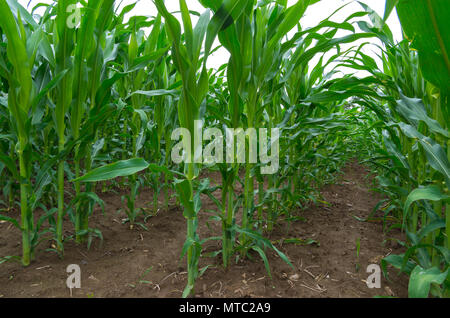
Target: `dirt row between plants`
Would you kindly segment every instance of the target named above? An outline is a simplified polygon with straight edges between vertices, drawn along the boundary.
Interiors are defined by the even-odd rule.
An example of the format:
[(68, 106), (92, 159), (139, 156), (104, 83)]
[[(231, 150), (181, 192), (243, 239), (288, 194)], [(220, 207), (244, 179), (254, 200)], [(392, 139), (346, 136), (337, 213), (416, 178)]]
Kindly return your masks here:
[[(228, 269), (223, 269), (220, 256), (207, 258), (206, 255), (220, 250), (221, 241), (210, 241), (205, 245), (200, 267), (209, 266), (196, 285), (196, 297), (365, 297), (384, 296), (407, 297), (407, 277), (403, 275), (398, 276), (397, 271), (390, 269), (390, 281), (381, 277), (381, 288), (368, 288), (366, 281), (369, 275), (366, 271), (368, 264), (379, 264), (382, 258), (391, 253), (401, 253), (401, 247), (387, 238), (401, 238), (401, 233), (395, 232), (384, 235), (381, 222), (359, 222), (354, 216), (365, 218), (381, 198), (370, 189), (365, 168), (353, 161), (346, 166), (338, 182), (324, 187), (321, 192), (328, 205), (315, 206), (295, 213), (299, 220), (277, 226), (269, 237), (289, 258), (294, 267), (290, 267), (272, 251), (267, 251), (272, 277), (268, 276), (264, 264), (257, 254), (252, 254), (252, 259), (239, 260)], [(180, 297), (187, 280), (185, 259), (180, 259), (181, 250), (185, 239), (186, 227), (182, 212), (172, 201), (168, 211), (162, 211), (147, 220), (148, 232), (138, 226), (132, 230), (121, 222), (126, 214), (116, 212), (125, 206), (120, 197), (124, 194), (108, 193), (100, 195), (105, 203), (106, 215), (97, 208), (89, 226), (101, 230), (105, 241), (94, 240), (90, 249), (68, 242), (65, 246), (65, 258), (60, 260), (54, 253), (43, 251), (51, 246), (51, 242), (43, 242), (35, 260), (28, 269), (11, 262), (0, 265), (0, 297)], [(21, 237), (18, 230), (6, 223), (0, 223), (0, 256), (17, 255), (21, 249)], [(201, 239), (220, 235), (220, 226), (201, 211), (199, 233)], [(69, 274), (65, 271), (70, 263), (81, 266), (81, 289), (69, 290), (65, 284)], [(150, 208), (153, 193), (144, 189), (137, 201), (137, 206)], [(316, 241), (310, 245), (280, 244), (283, 239), (293, 238)], [(204, 196), (203, 211), (217, 209), (212, 201)], [(71, 235), (72, 224), (67, 220), (65, 226), (67, 235)], [(211, 174), (210, 178), (219, 183), (218, 175)], [(357, 240), (361, 247), (357, 258)]]

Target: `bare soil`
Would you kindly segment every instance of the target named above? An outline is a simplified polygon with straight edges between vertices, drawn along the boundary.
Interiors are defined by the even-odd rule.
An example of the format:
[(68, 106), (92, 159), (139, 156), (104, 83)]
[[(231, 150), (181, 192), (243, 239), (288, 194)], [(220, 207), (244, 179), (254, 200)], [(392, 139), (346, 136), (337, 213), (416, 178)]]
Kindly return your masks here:
[[(366, 271), (368, 264), (379, 264), (382, 258), (391, 253), (402, 253), (401, 246), (392, 242), (389, 238), (402, 238), (401, 233), (393, 231), (384, 235), (381, 222), (360, 222), (353, 217), (367, 217), (380, 199), (379, 195), (371, 190), (367, 169), (352, 161), (345, 168), (337, 183), (325, 186), (321, 192), (328, 205), (318, 205), (293, 213), (299, 220), (289, 223), (283, 222), (267, 235), (292, 262), (294, 269), (290, 267), (273, 251), (267, 250), (272, 276), (272, 280), (268, 275), (262, 261), (256, 253), (249, 259), (239, 260), (227, 269), (223, 268), (220, 256), (214, 258), (202, 257), (201, 266), (211, 265), (196, 283), (196, 297), (283, 297), (290, 298), (333, 297), (365, 297), (384, 296), (407, 297), (407, 277), (390, 268), (390, 282), (382, 276), (381, 289), (369, 289), (365, 281), (369, 275)], [(132, 230), (120, 221), (126, 216), (123, 212), (117, 213), (125, 205), (120, 198), (124, 193), (105, 193), (100, 195), (105, 202), (106, 216), (97, 209), (90, 220), (90, 227), (98, 228), (104, 236), (103, 245), (96, 239), (88, 251), (85, 245), (79, 246), (69, 241), (65, 246), (65, 258), (60, 260), (56, 254), (44, 251), (51, 246), (50, 241), (41, 244), (35, 261), (27, 268), (23, 268), (19, 263), (11, 262), (0, 265), (0, 297), (128, 297), (180, 297), (187, 280), (185, 259), (180, 259), (181, 250), (185, 240), (186, 224), (180, 207), (176, 206), (172, 199), (169, 210), (160, 212), (146, 221), (147, 231), (136, 225)], [(0, 223), (0, 256), (17, 255), (21, 250), (21, 237), (18, 230), (6, 223)], [(220, 224), (208, 220), (209, 216), (202, 213), (200, 217), (199, 236), (205, 238), (220, 235)], [(66, 286), (68, 264), (78, 264), (82, 268), (81, 289), (69, 290)], [(137, 202), (137, 206), (151, 208), (152, 192), (144, 188)], [(280, 244), (286, 238), (312, 239), (319, 243), (310, 245)], [(204, 255), (221, 249), (221, 241), (210, 241), (204, 247)], [(204, 197), (202, 211), (217, 209), (211, 199)], [(68, 236), (73, 226), (67, 219), (65, 226)], [(220, 182), (218, 175), (210, 174), (210, 179)], [(357, 258), (357, 239), (360, 243), (360, 254)]]

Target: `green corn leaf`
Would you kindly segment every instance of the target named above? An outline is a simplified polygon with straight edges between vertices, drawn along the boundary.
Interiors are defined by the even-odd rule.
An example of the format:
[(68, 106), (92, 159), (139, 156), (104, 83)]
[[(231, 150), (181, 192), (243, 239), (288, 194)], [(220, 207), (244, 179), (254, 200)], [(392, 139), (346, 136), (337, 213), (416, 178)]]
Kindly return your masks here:
[(409, 209), (412, 203), (419, 200), (428, 200), (432, 201), (447, 200), (449, 196), (440, 192), (442, 191), (436, 186), (432, 185), (413, 190), (408, 196), (405, 202), (403, 212), (403, 224), (405, 225)]
[(4, 155), (0, 153), (0, 162), (2, 162), (8, 169), (11, 173), (13, 177), (13, 178), (17, 179), (19, 178), (19, 174), (16, 163), (14, 161), (11, 157)]
[(426, 156), (430, 165), (436, 170), (442, 173), (446, 180), (448, 186), (450, 186), (450, 164), (444, 149), (438, 144), (430, 138), (427, 137), (419, 140), (421, 144), (425, 151)]
[(187, 7), (186, 2), (185, 0), (179, 0), (180, 8), (182, 19), (184, 30), (184, 35), (186, 43), (186, 46), (188, 54), (190, 54), (190, 59), (193, 60), (193, 54), (192, 54), (194, 50), (193, 47), (194, 38), (192, 26), (192, 22), (191, 20), (189, 11)]
[(104, 80), (98, 89), (95, 96), (95, 105), (97, 106), (101, 106), (105, 104), (108, 100), (111, 95), (111, 87), (120, 79), (126, 76), (128, 74), (124, 73), (115, 73), (111, 78)]
[(398, 166), (400, 166), (409, 170), (409, 165), (405, 157), (401, 151), (398, 147), (390, 137), (389, 133), (385, 130), (384, 130), (382, 134), (383, 134), (383, 138), (386, 148), (387, 149), (389, 153), (393, 154), (394, 158), (397, 159), (398, 163), (399, 163)]
[(75, 46), (74, 61), (73, 92), (74, 102), (71, 108), (71, 124), (73, 132), (76, 137), (78, 136), (82, 120), (85, 110), (84, 104), (89, 93), (88, 88), (89, 83), (87, 73), (86, 61), (92, 52), (94, 40), (94, 29), (96, 25), (98, 13), (104, 0), (99, 0), (101, 1), (89, 2), (86, 10), (87, 12), (82, 17), (81, 23), (78, 34), (77, 42)]
[(213, 10), (215, 12), (219, 9), (222, 3), (220, 2), (222, 1), (212, 0), (199, 0), (199, 1), (205, 8), (209, 8)]
[(274, 49), (277, 43), (291, 30), (299, 23), (300, 19), (304, 14), (306, 10), (310, 3), (310, 0), (298, 0), (296, 4), (288, 8), (282, 21), (277, 30), (275, 34), (270, 40), (268, 44), (268, 50), (270, 51)]
[(184, 209), (183, 215), (188, 219), (191, 219), (196, 217), (196, 212), (194, 208), (194, 203), (192, 199), (192, 189), (190, 184), (188, 180), (186, 179), (183, 180), (175, 179), (174, 183), (182, 205)]
[(422, 100), (420, 99), (409, 98), (402, 95), (400, 100), (397, 103), (397, 109), (411, 124), (415, 124), (417, 126), (417, 121), (423, 121), (432, 131), (441, 135), (448, 138), (449, 134), (447, 130), (443, 129), (437, 121), (433, 119), (428, 116), (424, 105)]
[(418, 264), (414, 269), (411, 274), (409, 283), (408, 287), (408, 291), (409, 297), (414, 298), (427, 298), (429, 293), (430, 289), (432, 283), (438, 284), (442, 284), (446, 279), (448, 275), (449, 269), (442, 273), (437, 267), (433, 267), (428, 269), (424, 269)]
[(368, 38), (376, 37), (376, 33), (359, 33), (347, 35), (342, 37), (320, 42), (314, 47), (299, 55), (296, 59), (295, 64), (295, 68), (305, 64), (311, 60), (317, 53), (321, 52), (325, 52), (329, 50), (337, 45), (341, 44), (350, 43), (361, 39)]
[(259, 246), (252, 246), (252, 249), (258, 253), (263, 261), (267, 272), (269, 277), (272, 278), (269, 262), (265, 253)]
[(165, 18), (167, 25), (167, 30), (173, 43), (180, 43), (181, 39), (181, 26), (177, 19), (172, 15), (169, 12), (166, 7), (164, 3), (164, 0), (156, 0), (154, 1), (159, 13)]
[(127, 72), (131, 73), (132, 72), (143, 69), (143, 68), (147, 67), (149, 63), (156, 61), (167, 54), (168, 49), (169, 51), (169, 46), (166, 46), (166, 47), (156, 50), (155, 51), (145, 55), (136, 58), (132, 61), (133, 63), (131, 67), (129, 68)]
[(448, 26), (448, 21), (450, 21), (450, 7), (447, 0), (399, 0), (396, 7), (399, 18), (404, 32), (409, 40), (412, 41), (412, 47), (418, 50), (420, 59), (420, 64), (425, 78), (438, 87), (447, 92), (450, 92), (450, 34)]
[(20, 16), (23, 20), (25, 22), (30, 25), (33, 29), (37, 29), (39, 27), (38, 25), (30, 13), (16, 0), (6, 0), (6, 1), (8, 5), (17, 19)]
[(0, 221), (5, 221), (10, 223), (20, 230), (22, 230), (22, 229), (17, 221), (17, 220), (14, 219), (10, 217), (5, 216), (0, 214)]
[(76, 179), (70, 181), (75, 182), (96, 182), (114, 179), (114, 178), (128, 176), (133, 175), (140, 171), (147, 169), (150, 165), (145, 160), (138, 158), (133, 159), (120, 161), (97, 168), (89, 172), (83, 176)]
[(401, 122), (397, 124), (406, 136), (410, 138), (416, 138), (422, 146), (425, 151), (425, 154), (428, 160), (428, 163), (437, 171), (443, 174), (446, 181), (447, 185), (450, 185), (450, 164), (447, 157), (444, 149), (440, 145), (430, 138), (426, 137), (418, 132), (416, 128), (410, 125)]
[(418, 240), (420, 241), (430, 233), (431, 233), (439, 229), (444, 228), (446, 227), (446, 223), (444, 219), (436, 219), (428, 224), (419, 231), (417, 235), (418, 235)]
[[(199, 59), (200, 54), (203, 42), (206, 34), (207, 28), (210, 22), (210, 13), (211, 12), (207, 11), (205, 13), (201, 15), (193, 31), (193, 40), (191, 51), (192, 49), (191, 56), (191, 60), (195, 61)], [(209, 50), (207, 55), (206, 53), (203, 57), (206, 61), (209, 54)]]
[(386, 3), (385, 8), (383, 21), (386, 22), (392, 12), (397, 4), (399, 0), (386, 0)]
[(26, 119), (31, 106), (30, 102), (30, 98), (32, 86), (32, 81), (28, 56), (24, 40), (21, 36), (20, 31), (17, 27), (17, 23), (6, 1), (0, 1), (0, 12), (2, 13), (2, 17), (0, 20), (0, 25), (8, 40), (7, 52), (9, 61), (11, 62), (14, 68), (14, 74), (16, 83), (21, 86), (16, 88), (20, 88), (17, 102), (18, 104), (16, 110), (11, 109), (19, 124), (23, 125)]
[(192, 292), (194, 288), (194, 286), (190, 284), (187, 284), (182, 294), (182, 298), (187, 298)]
[(183, 176), (184, 176), (183, 174), (177, 171), (173, 170), (169, 170), (167, 167), (158, 165), (156, 164), (150, 163), (148, 167), (149, 170), (154, 172), (157, 173), (163, 173), (171, 177), (174, 175)]
[(64, 70), (58, 74), (41, 90), (38, 95), (36, 95), (32, 102), (33, 109), (37, 105), (46, 94), (57, 86), (58, 86), (60, 82), (64, 77), (68, 71), (69, 70)]
[(8, 256), (0, 258), (0, 265), (6, 262), (15, 261), (19, 262), (20, 264), (21, 258), (18, 256)]
[(249, 0), (223, 0), (222, 4), (214, 15), (210, 22), (208, 26), (205, 44), (205, 56), (208, 56), (212, 47), (214, 41), (219, 31), (230, 25), (233, 21), (238, 19), (244, 11), (248, 4)]
[(416, 264), (408, 260), (407, 261), (405, 266), (404, 263), (404, 255), (396, 255), (392, 254), (387, 256), (381, 260), (381, 266), (386, 277), (387, 275), (387, 264), (391, 265), (395, 268), (403, 271), (409, 275), (412, 271), (415, 268)]
[(394, 45), (394, 41), (392, 32), (389, 27), (376, 12), (364, 3), (360, 2), (359, 3), (364, 9), (368, 14), (371, 21), (374, 26), (373, 28), (370, 27), (363, 21), (358, 22), (358, 24), (362, 30), (367, 32), (371, 31), (377, 33), (382, 40), (390, 45)]
[(293, 266), (287, 256), (278, 249), (267, 239), (262, 236), (258, 233), (254, 231), (248, 229), (244, 229), (237, 226), (235, 226), (231, 229), (237, 232), (245, 234), (266, 246), (267, 247), (274, 250), (280, 257), (283, 261), (287, 263), (289, 266), (293, 268)]

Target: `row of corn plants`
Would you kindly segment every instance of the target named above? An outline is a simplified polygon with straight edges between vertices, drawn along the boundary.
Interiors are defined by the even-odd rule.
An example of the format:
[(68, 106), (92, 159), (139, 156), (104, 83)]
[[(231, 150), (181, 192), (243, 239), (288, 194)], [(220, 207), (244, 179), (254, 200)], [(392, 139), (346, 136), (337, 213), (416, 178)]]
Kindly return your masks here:
[[(103, 240), (101, 231), (89, 227), (89, 219), (98, 204), (102, 208), (101, 192), (128, 189), (123, 198), (125, 220), (133, 231), (136, 224), (145, 230), (147, 218), (168, 209), (172, 192), (183, 209), (187, 229), (181, 257), (186, 257), (188, 280), (183, 296), (193, 295), (196, 280), (209, 266), (200, 268), (203, 244), (210, 240), (221, 240), (222, 248), (214, 254), (229, 268), (233, 260), (259, 254), (270, 276), (267, 252), (271, 249), (290, 265), (289, 259), (268, 237), (280, 223), (298, 220), (297, 209), (321, 201), (320, 186), (334, 181), (345, 161), (356, 155), (372, 165), (378, 176), (377, 189), (388, 196), (377, 206), (385, 212), (385, 218), (394, 217), (407, 235), (406, 254), (386, 258), (383, 264), (389, 263), (411, 275), (410, 292), (411, 296), (427, 296), (430, 288), (433, 295), (444, 296), (448, 293), (448, 181), (448, 78), (436, 69), (448, 67), (445, 46), (445, 11), (436, 0), (428, 7), (421, 7), (417, 1), (387, 1), (386, 16), (396, 6), (408, 39), (396, 44), (384, 20), (366, 5), (340, 22), (335, 17), (340, 9), (314, 27), (303, 29), (301, 19), (309, 7), (319, 0), (300, 0), (289, 6), (287, 1), (262, 1), (246, 0), (200, 1), (206, 11), (201, 13), (190, 10), (185, 0), (179, 0), (179, 18), (167, 9), (163, 0), (155, 0), (156, 16), (135, 16), (125, 19), (136, 4), (130, 4), (119, 11), (114, 0), (89, 1), (61, 0), (48, 5), (39, 4), (29, 12), (15, 0), (0, 0), (0, 101), (0, 193), (1, 220), (11, 222), (22, 232), (22, 265), (29, 265), (40, 242), (51, 240), (53, 251), (63, 258), (64, 243), (70, 240), (90, 246), (95, 237)], [(222, 162), (208, 162), (190, 145), (206, 142), (195, 138), (202, 127), (237, 130), (236, 138), (244, 138), (245, 152), (236, 149)], [(197, 231), (202, 212), (221, 225), (222, 233), (217, 237), (200, 238)], [(216, 70), (206, 68), (216, 40), (230, 53), (230, 59)], [(383, 69), (363, 49), (373, 39), (381, 39), (380, 53)], [(413, 19), (406, 14), (411, 6), (419, 6), (418, 12), (433, 12), (432, 22)], [(137, 207), (136, 200), (142, 187), (153, 189), (148, 208)], [(218, 205), (216, 211), (202, 211), (201, 195), (206, 195)], [(171, 132), (179, 128), (191, 135), (176, 145)], [(203, 172), (220, 172), (221, 184), (215, 187)], [(184, 149), (185, 163), (171, 161), (173, 149)], [(273, 174), (261, 173), (277, 154), (279, 160)], [(342, 72), (342, 68), (369, 73), (365, 78)], [(441, 52), (430, 65), (424, 62), (430, 52)], [(209, 135), (218, 150), (224, 147), (224, 141)], [(441, 30), (434, 43), (425, 43), (430, 36)], [(268, 155), (254, 161), (258, 149)], [(420, 21), (433, 29), (423, 30), (417, 25)], [(45, 13), (39, 16), (34, 10), (44, 7)], [(18, 258), (5, 255), (0, 262)], [(258, 128), (268, 128), (270, 136), (261, 132)], [(74, 224), (72, 228), (65, 226), (67, 218)], [(242, 194), (235, 189), (242, 184)]]
[[(398, 242), (405, 247), (405, 254), (387, 256), (382, 262), (383, 270), (389, 264), (410, 276), (409, 293), (410, 297), (427, 297), (429, 293), (439, 297), (448, 297), (449, 293), (449, 196), (448, 192), (450, 171), (448, 94), (450, 79), (450, 65), (448, 61), (448, 42), (443, 41), (448, 35), (444, 21), (450, 14), (443, 1), (432, 1), (427, 4), (420, 1), (387, 1), (385, 19), (381, 18), (367, 7), (364, 8), (371, 13), (371, 23), (364, 23), (361, 28), (375, 32), (383, 44), (379, 54), (383, 68), (379, 69), (372, 59), (362, 54), (357, 61), (352, 61), (371, 74), (372, 88), (375, 95), (369, 98), (366, 93), (357, 101), (365, 110), (368, 129), (362, 131), (356, 141), (364, 151), (360, 158), (372, 165), (377, 176), (375, 188), (386, 197), (375, 208), (370, 218), (380, 209), (383, 213), (386, 232), (399, 228), (406, 233), (406, 240)], [(395, 43), (390, 28), (383, 22), (396, 6), (406, 37), (399, 43)]]

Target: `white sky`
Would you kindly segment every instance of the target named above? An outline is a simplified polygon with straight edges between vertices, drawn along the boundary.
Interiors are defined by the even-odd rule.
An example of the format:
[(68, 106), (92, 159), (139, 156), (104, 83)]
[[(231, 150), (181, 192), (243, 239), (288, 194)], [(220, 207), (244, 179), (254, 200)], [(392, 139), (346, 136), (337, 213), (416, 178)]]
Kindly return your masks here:
[[(321, 1), (309, 7), (301, 20), (301, 24), (303, 29), (315, 26), (321, 21), (326, 18), (342, 5), (352, 2), (339, 12), (333, 16), (332, 21), (341, 22), (352, 13), (359, 11), (363, 11), (363, 9), (356, 1), (350, 0), (321, 0)], [(157, 11), (151, 0), (138, 0), (135, 9), (126, 16), (139, 15), (155, 16)], [(208, 58), (208, 67), (217, 68), (228, 61), (228, 52), (224, 49), (220, 49)], [(396, 40), (399, 41), (403, 38), (400, 24), (396, 12), (393, 12), (387, 22), (393, 33)], [(384, 13), (385, 0), (359, 0), (368, 5), (382, 17)], [(38, 3), (52, 3), (52, 0), (18, 0), (22, 5), (30, 9)], [(186, 0), (189, 9), (203, 13), (204, 9), (197, 0)], [(169, 11), (179, 11), (179, 2), (175, 0), (166, 0), (166, 5)], [(134, 2), (134, 0), (117, 0), (116, 3), (123, 7)], [(356, 43), (368, 41), (375, 43), (380, 44), (379, 40), (372, 38), (366, 40), (362, 40)], [(372, 53), (370, 49), (366, 48), (364, 52), (376, 58), (376, 55)], [(288, 0), (289, 5), (295, 4), (296, 0)], [(346, 31), (336, 34), (339, 36), (345, 35)], [(197, 20), (193, 18), (193, 25)], [(344, 49), (349, 46), (341, 46)], [(363, 75), (360, 71), (357, 75)], [(327, 56), (333, 54), (331, 51)], [(377, 50), (375, 47), (371, 50)]]

